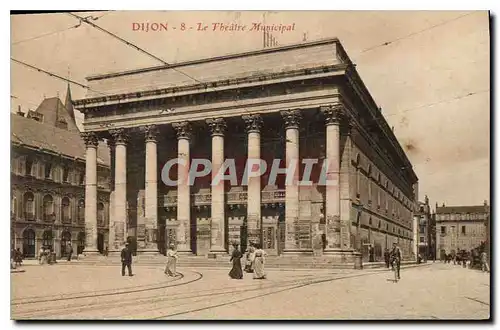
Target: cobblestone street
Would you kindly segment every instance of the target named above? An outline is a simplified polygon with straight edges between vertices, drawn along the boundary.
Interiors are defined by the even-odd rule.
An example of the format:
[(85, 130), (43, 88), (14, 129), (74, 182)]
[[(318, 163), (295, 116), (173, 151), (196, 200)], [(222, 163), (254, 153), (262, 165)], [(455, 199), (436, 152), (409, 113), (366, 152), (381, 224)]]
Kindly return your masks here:
[(228, 270), (210, 268), (196, 269), (180, 268), (181, 275), (175, 278), (168, 278), (163, 273), (163, 268), (158, 266), (135, 266), (133, 277), (120, 276), (120, 267), (75, 265), (25, 266), (26, 272), (12, 274), (12, 319), (346, 319), (485, 319), (489, 317), (489, 274), (452, 265), (439, 263), (401, 269), (402, 280), (397, 283), (392, 282), (392, 272), (385, 270), (300, 270), (292, 271), (268, 270), (268, 280), (253, 280), (249, 273), (243, 280), (230, 280), (227, 275)]

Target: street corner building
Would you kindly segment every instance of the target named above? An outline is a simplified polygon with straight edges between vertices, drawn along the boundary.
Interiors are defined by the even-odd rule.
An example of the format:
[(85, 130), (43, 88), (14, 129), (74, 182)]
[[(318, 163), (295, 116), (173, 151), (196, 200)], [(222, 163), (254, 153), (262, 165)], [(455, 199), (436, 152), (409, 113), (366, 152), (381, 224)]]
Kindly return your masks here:
[[(38, 256), (38, 251), (42, 247), (55, 251), (57, 258), (66, 257), (69, 252), (69, 243), (73, 243), (74, 255), (80, 254), (84, 251), (103, 252), (108, 239), (110, 179), (109, 151), (104, 143), (97, 144), (98, 156), (94, 161), (97, 169), (94, 185), (95, 194), (94, 205), (86, 204), (85, 184), (89, 184), (85, 175), (85, 156), (86, 148), (76, 124), (69, 86), (64, 106), (58, 97), (44, 99), (35, 111), (29, 110), (24, 112), (20, 109), (15, 113), (11, 113), (11, 249), (19, 248), (25, 258), (34, 258)], [(97, 220), (94, 227), (89, 228), (89, 224), (85, 221), (86, 215), (94, 213)]]
[[(249, 242), (259, 242), (270, 256), (295, 259), (310, 258), (317, 263), (359, 265), (372, 245), (377, 260), (383, 260), (383, 251), (397, 241), (407, 259), (414, 257), (413, 214), (418, 196), (418, 180), (411, 164), (337, 38), (319, 41), (116, 73), (88, 77), (89, 93), (86, 98), (74, 102), (75, 107), (85, 115), (84, 126), (86, 137), (86, 205), (92, 205), (92, 214), (86, 213), (86, 226), (93, 228), (96, 222), (96, 157), (95, 149), (97, 141), (106, 140), (111, 149), (112, 192), (111, 197), (110, 251), (119, 249), (127, 235), (136, 237), (138, 254), (159, 254), (172, 242), (181, 254), (215, 257), (228, 254), (231, 242), (238, 242), (244, 251)], [(282, 179), (270, 185), (265, 174), (259, 179), (250, 179), (247, 185), (211, 185), (209, 180), (197, 177), (194, 186), (183, 180), (175, 187), (165, 185), (161, 179), (163, 164), (176, 157), (188, 161), (193, 158), (210, 158), (213, 168), (218, 168), (227, 159), (243, 160), (250, 159), (307, 159), (330, 160), (329, 173), (338, 185), (287, 185)], [(170, 173), (181, 180), (187, 172)]]

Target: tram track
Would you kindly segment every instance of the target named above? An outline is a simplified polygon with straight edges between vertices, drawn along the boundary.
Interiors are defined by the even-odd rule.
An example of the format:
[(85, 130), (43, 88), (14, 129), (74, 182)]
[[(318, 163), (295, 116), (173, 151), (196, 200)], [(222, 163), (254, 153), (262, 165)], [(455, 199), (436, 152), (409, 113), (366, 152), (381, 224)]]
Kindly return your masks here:
[[(248, 286), (242, 287), (221, 288), (204, 290), (197, 290), (196, 293), (180, 293), (170, 294), (166, 297), (159, 297), (155, 294), (149, 296), (131, 299), (129, 296), (127, 300), (120, 299), (111, 301), (107, 300), (97, 304), (93, 302), (82, 305), (78, 303), (70, 305), (65, 305), (64, 311), (57, 307), (52, 306), (45, 308), (34, 307), (33, 309), (21, 311), (16, 313), (17, 316), (26, 317), (30, 317), (48, 315), (66, 315), (70, 313), (88, 312), (92, 310), (98, 310), (103, 307), (110, 308), (126, 307), (131, 305), (150, 304), (154, 304), (173, 301), (174, 302), (181, 299), (188, 299), (199, 298), (204, 299), (207, 297), (228, 294), (233, 294), (249, 292), (256, 290), (268, 289), (274, 287), (280, 287), (294, 285), (298, 282), (306, 280), (313, 275), (305, 275), (298, 279), (283, 281), (277, 281), (254, 283)], [(162, 305), (164, 308), (169, 306)], [(93, 299), (93, 296), (88, 297)]]
[[(80, 299), (101, 297), (128, 294), (142, 292), (158, 290), (164, 289), (169, 287), (173, 287), (181, 285), (185, 285), (201, 280), (204, 274), (197, 272), (192, 271), (199, 276), (198, 277), (189, 281), (180, 283), (176, 283), (172, 285), (164, 285), (147, 288), (128, 290), (116, 291), (112, 292), (87, 294), (76, 296), (62, 297), (41, 299), (37, 300), (32, 300), (12, 302), (11, 306), (34, 304), (48, 302), (52, 302), (59, 301)], [(184, 278), (184, 274), (180, 273), (180, 277), (168, 282), (169, 284), (180, 280)]]
[[(101, 310), (104, 306), (110, 311), (117, 310), (118, 314), (105, 316), (103, 319), (118, 319), (137, 318), (129, 313), (123, 314), (122, 308), (127, 308), (131, 306), (140, 306), (140, 310), (135, 310), (139, 313), (149, 313), (162, 312), (166, 309), (177, 309), (187, 305), (197, 305), (207, 302), (211, 305), (198, 308), (193, 308), (176, 312), (143, 318), (140, 319), (158, 319), (187, 314), (249, 300), (291, 290), (310, 285), (327, 282), (352, 278), (368, 276), (387, 272), (384, 271), (374, 272), (341, 276), (337, 274), (330, 274), (319, 277), (313, 275), (308, 275), (303, 275), (296, 279), (281, 281), (257, 280), (259, 281), (248, 286), (199, 290), (195, 292), (173, 293), (165, 297), (150, 296), (123, 300), (105, 301), (99, 304), (91, 303), (84, 305), (66, 306), (62, 312), (60, 308), (47, 308), (28, 311), (22, 311), (16, 314), (17, 317), (24, 318), (29, 318), (40, 317), (46, 319), (56, 318), (69, 314), (76, 315), (90, 312), (94, 310)], [(257, 291), (267, 291), (271, 289), (271, 292), (266, 292), (238, 299), (232, 299), (233, 295), (242, 295), (251, 294)], [(217, 304), (209, 303), (214, 300), (210, 299), (210, 297), (217, 299), (230, 299), (232, 300)], [(309, 278), (314, 276), (314, 280)]]
[(244, 302), (249, 300), (271, 295), (304, 287), (311, 285), (341, 280), (360, 277), (370, 276), (382, 273), (387, 273), (384, 271), (380, 271), (378, 272), (374, 272), (337, 277), (324, 279), (314, 280), (302, 284), (294, 285), (288, 288), (285, 288), (270, 292), (234, 300), (231, 301), (193, 309), (167, 314), (163, 314), (159, 316), (148, 318), (145, 319), (149, 320), (155, 320), (167, 318), (169, 317), (182, 315), (225, 306), (240, 302)]

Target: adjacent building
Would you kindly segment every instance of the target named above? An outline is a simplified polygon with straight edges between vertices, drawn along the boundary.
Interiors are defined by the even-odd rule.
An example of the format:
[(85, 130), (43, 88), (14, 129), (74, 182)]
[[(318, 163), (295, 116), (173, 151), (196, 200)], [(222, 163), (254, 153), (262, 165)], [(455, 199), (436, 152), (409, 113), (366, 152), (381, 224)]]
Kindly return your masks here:
[(417, 220), (418, 232), (417, 230), (418, 243), (417, 241), (418, 249), (418, 253), (425, 259), (434, 259), (436, 243), (435, 232), (436, 225), (435, 224), (435, 217), (432, 211), (430, 206), (428, 197), (425, 196), (424, 202), (419, 202), (415, 214)]
[(487, 234), (488, 223), (490, 214), (490, 208), (485, 200), (484, 205), (470, 206), (445, 206), (445, 203), (441, 206), (436, 205), (436, 237), (437, 257), (442, 258), (444, 254), (452, 254), (462, 250), (469, 251), (478, 247), (490, 240)]
[[(71, 241), (75, 253), (84, 251), (86, 241), (85, 214), (86, 210), (85, 199), (85, 146), (76, 125), (69, 86), (65, 104), (57, 97), (45, 99), (35, 111), (11, 113), (11, 248), (19, 248), (27, 258), (36, 257), (41, 246), (53, 249), (59, 257), (64, 257), (68, 250), (67, 246)], [(96, 244), (101, 252), (104, 250), (107, 240), (109, 220), (109, 153), (105, 144), (101, 144), (98, 148), (99, 156), (96, 160), (97, 176), (96, 214), (97, 218)]]
[[(398, 242), (407, 257), (413, 253), (413, 215), (418, 188), (418, 180), (410, 162), (339, 41), (330, 39), (321, 41), (274, 48), (124, 72), (99, 75), (87, 78), (90, 89), (86, 98), (74, 102), (76, 108), (85, 114), (84, 128), (87, 146), (87, 169), (95, 168), (96, 161), (94, 147), (97, 140), (106, 141), (111, 148), (111, 168), (113, 179), (111, 204), (110, 251), (118, 252), (126, 236), (136, 236), (139, 254), (157, 253), (170, 243), (175, 243), (180, 253), (212, 256), (228, 253), (231, 242), (236, 241), (245, 249), (249, 241), (260, 242), (270, 255), (321, 256), (348, 263), (367, 256), (368, 246), (373, 245), (377, 259), (381, 259), (384, 248)], [(242, 184), (242, 167), (237, 175), (236, 182), (212, 186), (209, 177), (197, 178), (192, 186), (188, 184), (186, 171), (168, 171), (173, 180), (180, 179), (177, 186), (167, 186), (162, 181), (164, 163), (174, 159), (181, 159), (188, 163), (196, 158), (210, 159), (213, 168), (218, 168), (228, 159), (234, 159), (237, 167), (250, 159), (264, 159), (270, 166), (274, 159), (281, 159), (281, 168), (306, 159), (329, 160), (328, 178), (337, 184), (323, 186), (316, 181), (310, 185), (286, 184), (282, 176), (274, 183), (270, 183), (268, 170), (261, 179), (250, 178), (247, 185)], [(86, 205), (96, 206), (95, 188), (87, 184)], [(86, 227), (95, 228), (97, 219), (93, 213), (86, 216)], [(96, 181), (95, 172), (87, 172), (88, 183)], [(299, 166), (298, 177), (304, 177), (304, 166)]]

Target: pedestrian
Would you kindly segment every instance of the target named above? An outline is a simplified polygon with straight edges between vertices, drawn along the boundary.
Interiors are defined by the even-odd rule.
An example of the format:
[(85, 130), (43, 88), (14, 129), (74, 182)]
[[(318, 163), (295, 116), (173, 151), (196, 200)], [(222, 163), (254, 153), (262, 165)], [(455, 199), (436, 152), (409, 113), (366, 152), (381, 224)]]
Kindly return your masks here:
[(178, 257), (177, 252), (175, 249), (175, 246), (172, 242), (169, 246), (169, 249), (168, 249), (166, 254), (167, 258), (167, 264), (165, 270), (165, 274), (169, 276), (175, 277), (177, 275), (176, 270), (176, 266)]
[(71, 242), (70, 242), (68, 246), (68, 254), (67, 261), (70, 262), (72, 257), (73, 252), (73, 248)]
[(229, 276), (233, 279), (243, 279), (243, 275), (241, 263), (242, 254), (240, 250), (238, 248), (238, 243), (234, 242), (232, 245), (234, 249), (233, 250), (230, 262), (232, 262), (232, 268), (230, 272), (229, 271)]
[(487, 258), (487, 254), (484, 250), (481, 254), (481, 268), (483, 272), (487, 271), (488, 272), (490, 271)]
[(249, 246), (247, 251), (246, 254), (246, 260), (245, 271), (248, 273), (253, 273), (254, 271), (254, 254), (255, 248), (253, 242), (249, 242)]
[(397, 243), (393, 243), (393, 247), (390, 254), (391, 254), (391, 263), (393, 266), (393, 270), (396, 266), (397, 278), (400, 279), (400, 265), (402, 257), (400, 248), (397, 245)]
[(384, 259), (386, 266), (387, 269), (391, 268), (390, 267), (390, 253), (388, 249), (386, 248), (385, 247), (384, 255)]
[(132, 271), (132, 252), (130, 248), (129, 249), (129, 244), (127, 241), (124, 248), (121, 251), (121, 260), (122, 266), (121, 270), (122, 276), (125, 276), (125, 267), (127, 267), (128, 271), (128, 276), (133, 276)]
[(255, 244), (254, 259), (253, 265), (254, 271), (254, 279), (265, 279), (266, 275), (264, 271), (265, 258), (267, 254), (263, 249), (262, 251), (261, 246), (259, 243)]
[(373, 262), (375, 261), (374, 256), (374, 248), (371, 244), (369, 247), (369, 262)]
[(15, 265), (21, 266), (22, 264), (23, 259), (23, 255), (20, 250), (20, 248), (17, 248), (15, 252), (14, 257)]
[(44, 264), (44, 259), (45, 251), (43, 246), (39, 248), (38, 256), (39, 264)]

